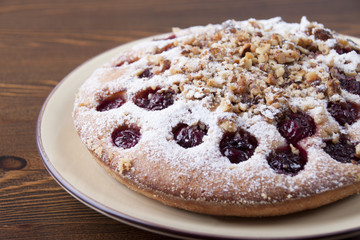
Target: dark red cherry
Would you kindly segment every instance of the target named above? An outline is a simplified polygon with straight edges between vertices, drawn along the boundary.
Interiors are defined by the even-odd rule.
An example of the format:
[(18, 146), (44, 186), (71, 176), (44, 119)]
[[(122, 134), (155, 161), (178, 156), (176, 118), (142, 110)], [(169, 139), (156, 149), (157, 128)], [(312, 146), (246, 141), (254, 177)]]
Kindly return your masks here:
[(126, 149), (133, 147), (138, 143), (141, 136), (139, 128), (135, 127), (122, 126), (118, 128), (112, 133), (112, 139), (114, 144), (118, 147), (120, 147)]
[(185, 124), (181, 124), (174, 128), (173, 133), (175, 141), (181, 146), (185, 148), (190, 148), (198, 145), (202, 143), (203, 142), (203, 138), (207, 133), (207, 129), (205, 125), (200, 123), (200, 124), (193, 126), (189, 126)]
[(248, 132), (242, 129), (240, 129), (235, 132), (229, 132), (225, 133), (220, 143), (220, 152), (229, 159), (231, 163), (239, 163), (248, 160), (253, 154), (255, 150), (258, 145), (258, 142), (256, 138)]
[(354, 78), (356, 77), (350, 77), (348, 78), (342, 79), (340, 80), (340, 84), (341, 88), (353, 94), (360, 95), (360, 82), (359, 82)]
[(360, 82), (357, 81), (355, 77), (348, 77), (342, 72), (337, 68), (336, 69), (335, 67), (331, 69), (331, 77), (340, 81), (340, 87), (345, 90), (353, 94), (355, 94), (360, 95)]
[(144, 108), (150, 110), (161, 110), (166, 108), (174, 103), (174, 98), (175, 92), (172, 90), (162, 90), (159, 88), (154, 89), (150, 88), (147, 89), (136, 94), (133, 100), (136, 105), (142, 108)]
[(298, 147), (298, 152), (297, 154), (293, 152), (290, 146), (286, 146), (276, 149), (275, 151), (271, 152), (267, 158), (268, 163), (271, 168), (276, 172), (280, 174), (295, 175), (300, 171), (304, 169), (304, 167), (307, 162), (307, 156), (306, 152), (302, 149)]
[(329, 102), (327, 108), (330, 114), (340, 125), (344, 126), (346, 123), (351, 125), (353, 123), (357, 120), (358, 116), (358, 108), (355, 104), (348, 102), (340, 102), (332, 103), (334, 102)]
[(153, 73), (152, 73), (150, 68), (146, 68), (139, 76), (141, 78), (151, 78), (153, 75)]
[(125, 98), (125, 92), (122, 91), (122, 92), (117, 93), (107, 98), (100, 102), (100, 103), (96, 108), (96, 110), (102, 112), (117, 108), (121, 107), (126, 101)]
[(332, 34), (328, 31), (324, 29), (315, 29), (314, 34), (315, 39), (319, 39), (320, 40), (325, 41), (331, 38), (333, 38)]
[(355, 156), (355, 146), (351, 143), (344, 137), (341, 137), (338, 143), (333, 143), (331, 140), (325, 141), (326, 145), (323, 150), (328, 154), (334, 159), (340, 162), (345, 163), (350, 163), (354, 161), (360, 163), (360, 159), (356, 157)]
[(334, 48), (334, 49), (337, 53), (341, 55), (342, 54), (348, 53), (352, 51), (353, 50), (349, 47), (343, 47), (337, 44)]
[(314, 120), (310, 116), (300, 112), (296, 112), (298, 113), (292, 113), (288, 115), (286, 115), (284, 119), (281, 120), (278, 125), (278, 129), (280, 133), (288, 142), (294, 144), (292, 145), (296, 145), (298, 141), (299, 141), (305, 138), (313, 135), (316, 131), (316, 126)]

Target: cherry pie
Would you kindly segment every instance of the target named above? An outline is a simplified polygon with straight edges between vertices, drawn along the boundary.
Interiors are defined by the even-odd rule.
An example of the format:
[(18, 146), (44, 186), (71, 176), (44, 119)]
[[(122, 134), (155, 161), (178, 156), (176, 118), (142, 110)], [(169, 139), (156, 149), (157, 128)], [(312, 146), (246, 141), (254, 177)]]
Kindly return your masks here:
[(115, 178), (132, 189), (168, 205), (196, 212), (219, 215), (252, 216), (267, 216), (282, 215), (322, 206), (356, 193), (360, 191), (360, 49), (354, 42), (315, 22), (309, 22), (304, 16), (300, 23), (286, 23), (280, 17), (267, 20), (227, 21), (218, 25), (198, 26), (185, 29), (174, 29), (173, 34), (140, 43), (128, 50), (119, 52), (118, 56), (95, 71), (81, 87), (76, 97), (73, 115), (75, 126), (82, 141), (102, 166)]

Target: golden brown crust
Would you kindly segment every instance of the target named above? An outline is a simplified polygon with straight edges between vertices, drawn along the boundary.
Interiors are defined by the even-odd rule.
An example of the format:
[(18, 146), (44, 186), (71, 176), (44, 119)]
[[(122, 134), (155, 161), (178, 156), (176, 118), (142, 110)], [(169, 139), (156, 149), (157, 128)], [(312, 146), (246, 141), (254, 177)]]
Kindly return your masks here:
[(197, 200), (186, 200), (186, 199), (154, 190), (157, 187), (151, 188), (135, 183), (132, 179), (123, 176), (117, 173), (94, 154), (94, 158), (111, 176), (131, 189), (150, 198), (167, 205), (195, 212), (215, 215), (232, 216), (255, 217), (276, 216), (289, 214), (316, 208), (336, 201), (352, 195), (360, 191), (360, 181), (356, 184), (341, 187), (337, 189), (324, 192), (313, 196), (297, 199), (288, 199), (282, 202), (270, 204), (228, 204), (220, 202)]
[[(222, 24), (178, 30), (170, 37), (146, 42), (120, 54), (109, 63), (98, 69), (94, 73), (79, 90), (73, 112), (75, 126), (81, 139), (99, 163), (113, 177), (133, 190), (168, 205), (196, 212), (219, 215), (252, 216), (277, 216), (314, 208), (336, 201), (360, 191), (360, 165), (356, 161), (345, 163), (335, 160), (325, 151), (326, 141), (339, 142), (340, 136), (346, 136), (355, 147), (355, 157), (360, 159), (360, 121), (343, 125), (338, 123), (327, 110), (327, 103), (349, 101), (360, 106), (360, 96), (342, 90), (338, 79), (334, 79), (331, 71), (339, 69), (348, 77), (359, 81), (360, 56), (356, 51), (344, 54), (337, 54), (333, 47), (340, 43), (345, 47), (357, 48), (351, 43), (332, 32), (334, 39), (324, 39), (328, 34), (322, 25), (302, 20), (301, 24), (288, 24), (277, 18), (264, 21), (249, 20), (242, 22), (228, 21)], [(270, 167), (267, 158), (272, 151), (288, 144), (279, 132), (277, 124), (281, 115), (297, 111), (305, 113), (313, 119), (316, 125), (315, 133), (299, 141), (295, 147), (291, 144), (292, 152), (298, 156), (301, 148), (305, 150), (307, 161), (303, 169), (295, 174), (279, 173)], [(244, 129), (257, 139), (257, 147), (247, 160), (236, 164), (231, 162), (219, 149), (220, 142), (225, 133), (236, 132), (239, 128)], [(176, 92), (176, 97), (172, 105), (160, 111), (151, 111), (134, 104), (137, 94), (145, 89), (159, 89)], [(208, 129), (200, 145), (188, 148), (181, 147), (174, 139), (174, 130), (179, 124), (196, 125), (201, 123)], [(114, 131), (123, 126), (139, 128), (141, 137), (137, 144), (127, 149), (117, 147), (112, 139)], [(96, 109), (102, 101), (118, 95), (120, 91), (125, 102), (121, 107), (103, 112)], [(322, 32), (319, 39), (314, 38), (315, 32)]]

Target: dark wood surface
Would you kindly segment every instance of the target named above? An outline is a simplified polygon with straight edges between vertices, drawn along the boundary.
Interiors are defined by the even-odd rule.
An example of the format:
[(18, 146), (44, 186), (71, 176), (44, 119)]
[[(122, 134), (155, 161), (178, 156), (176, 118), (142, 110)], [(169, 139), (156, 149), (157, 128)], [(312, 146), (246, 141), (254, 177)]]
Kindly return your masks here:
[(79, 202), (62, 189), (47, 172), (38, 153), (35, 138), (36, 121), (41, 107), (45, 99), (57, 83), (72, 70), (86, 60), (106, 50), (127, 42), (144, 37), (170, 31), (172, 26), (183, 27), (213, 23), (219, 23), (227, 19), (243, 20), (252, 17), (259, 19), (280, 16), (287, 21), (298, 22), (303, 15), (341, 33), (360, 37), (360, 0), (331, 1), (319, 0), (294, 1), (276, 0), (271, 1), (261, 0), (228, 1), (212, 0), (143, 1), (137, 0), (81, 0), (0, 0), (0, 239), (169, 239), (166, 237), (145, 231), (117, 222), (94, 211)]

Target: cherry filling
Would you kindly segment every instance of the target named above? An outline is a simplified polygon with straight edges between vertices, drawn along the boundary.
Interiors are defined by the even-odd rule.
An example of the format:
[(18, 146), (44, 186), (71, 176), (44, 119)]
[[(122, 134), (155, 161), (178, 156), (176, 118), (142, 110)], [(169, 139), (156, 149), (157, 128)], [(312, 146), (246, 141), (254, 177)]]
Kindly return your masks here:
[(355, 157), (355, 146), (348, 141), (345, 137), (341, 137), (338, 143), (333, 143), (333, 141), (329, 140), (325, 142), (326, 146), (324, 147), (324, 151), (328, 154), (334, 159), (340, 162), (345, 163), (350, 163), (355, 162), (360, 163), (360, 158)]
[(331, 69), (331, 77), (340, 81), (340, 87), (345, 90), (353, 94), (355, 94), (360, 95), (360, 82), (357, 81), (355, 77), (349, 77), (338, 69), (338, 68), (335, 67)]
[(151, 78), (153, 75), (153, 73), (152, 73), (150, 68), (146, 68), (139, 76), (141, 78)]
[(328, 31), (324, 29), (315, 29), (314, 34), (315, 39), (319, 39), (320, 40), (325, 41), (331, 38), (333, 38), (332, 34)]
[(150, 110), (161, 110), (166, 108), (174, 103), (174, 98), (175, 92), (172, 90), (162, 90), (159, 88), (154, 89), (150, 88), (147, 89), (143, 91), (141, 91), (134, 96), (133, 100), (136, 105), (142, 108), (144, 108)]
[(358, 117), (359, 107), (352, 103), (348, 102), (336, 102), (338, 103), (329, 102), (327, 108), (330, 114), (339, 124), (343, 126), (346, 124), (351, 124), (355, 122)]
[(220, 143), (220, 152), (229, 159), (231, 163), (239, 163), (248, 160), (253, 154), (255, 150), (258, 145), (257, 139), (248, 132), (242, 129), (240, 129), (235, 132), (229, 132), (225, 133)]
[(334, 48), (334, 49), (337, 53), (341, 55), (347, 53), (351, 52), (353, 50), (349, 47), (343, 47), (337, 44)]
[(349, 78), (342, 79), (341, 78), (340, 83), (341, 88), (353, 94), (360, 95), (360, 82), (356, 81), (357, 80), (353, 77), (351, 77)]
[(123, 91), (121, 91), (101, 101), (99, 105), (96, 108), (96, 110), (102, 112), (117, 108), (121, 107), (126, 101), (125, 92)]
[(181, 146), (185, 148), (190, 148), (198, 145), (202, 143), (203, 142), (203, 138), (207, 133), (207, 128), (204, 124), (200, 124), (193, 126), (189, 126), (185, 124), (181, 124), (174, 128), (173, 133), (175, 141)]
[(316, 126), (314, 120), (310, 116), (303, 113), (298, 112), (296, 113), (291, 113), (290, 115), (286, 115), (284, 119), (280, 121), (278, 125), (278, 129), (280, 133), (287, 141), (288, 142), (294, 144), (292, 145), (297, 145), (297, 142), (307, 137), (311, 136), (315, 133), (316, 129)]
[(298, 147), (295, 151), (290, 148), (292, 147), (288, 146), (284, 146), (286, 147), (281, 147), (270, 153), (267, 158), (268, 163), (271, 168), (276, 172), (280, 174), (285, 174), (294, 176), (295, 175), (300, 171), (304, 169), (304, 167), (307, 162), (307, 156), (306, 152), (302, 148)]
[(118, 147), (125, 148), (123, 149), (128, 149), (135, 146), (139, 141), (140, 137), (141, 137), (140, 130), (138, 127), (134, 127), (122, 126), (118, 128), (112, 133), (112, 140), (114, 144)]

